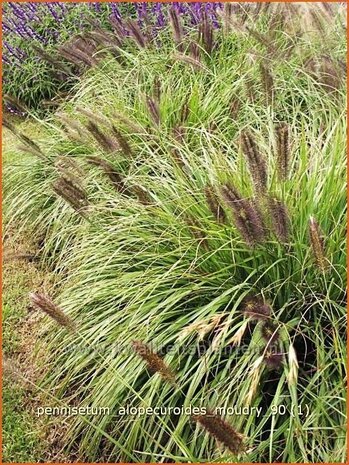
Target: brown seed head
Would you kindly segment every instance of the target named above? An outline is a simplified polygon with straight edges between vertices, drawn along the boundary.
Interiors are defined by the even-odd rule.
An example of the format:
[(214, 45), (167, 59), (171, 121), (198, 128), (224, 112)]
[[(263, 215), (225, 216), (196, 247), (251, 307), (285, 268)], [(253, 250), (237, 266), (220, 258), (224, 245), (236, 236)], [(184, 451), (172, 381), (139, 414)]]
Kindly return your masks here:
[(70, 330), (75, 330), (75, 324), (72, 319), (67, 316), (49, 297), (45, 295), (40, 293), (33, 292), (29, 294), (29, 297), (32, 305), (39, 309), (48, 315), (53, 319), (59, 324), (64, 327)]
[(278, 175), (280, 180), (284, 180), (288, 178), (289, 173), (290, 155), (289, 128), (286, 124), (285, 124), (281, 124), (276, 127), (277, 149), (277, 165)]
[(268, 368), (272, 370), (276, 370), (280, 368), (282, 366), (284, 359), (283, 353), (270, 351), (266, 350), (268, 351), (264, 354), (264, 361)]
[(147, 105), (149, 113), (151, 117), (151, 118), (155, 124), (156, 125), (160, 125), (161, 120), (160, 115), (160, 110), (158, 104), (151, 97), (147, 97), (146, 100)]
[(129, 157), (133, 156), (131, 147), (126, 138), (113, 124), (112, 126), (112, 132), (116, 139), (122, 152), (128, 157)]
[(202, 44), (207, 53), (210, 55), (212, 52), (214, 44), (213, 39), (213, 28), (212, 23), (209, 18), (206, 12), (207, 11), (204, 11), (201, 23), (199, 25), (199, 40)]
[(144, 48), (147, 44), (147, 39), (145, 35), (144, 35), (136, 22), (132, 20), (127, 21), (127, 25), (132, 35), (139, 47)]
[(239, 193), (230, 185), (225, 185), (220, 187), (220, 192), (224, 201), (231, 209), (235, 224), (246, 243), (252, 246), (263, 241), (266, 236), (265, 229), (260, 211), (255, 201), (248, 199), (242, 199)]
[(273, 101), (274, 93), (274, 81), (272, 75), (267, 66), (262, 63), (260, 63), (260, 70), (262, 83), (265, 94), (265, 97), (267, 105), (271, 105)]
[(132, 346), (134, 350), (146, 363), (149, 370), (153, 373), (159, 373), (163, 379), (172, 383), (175, 382), (175, 376), (171, 369), (167, 366), (163, 359), (156, 353), (149, 348), (146, 344), (140, 341), (133, 341)]
[(90, 119), (86, 127), (94, 138), (99, 144), (102, 148), (104, 150), (109, 153), (115, 152), (118, 148), (118, 144), (110, 137), (104, 134), (95, 123), (91, 120)]
[(205, 189), (205, 194), (207, 203), (212, 213), (216, 220), (219, 224), (225, 223), (226, 219), (226, 216), (223, 208), (215, 191), (212, 186), (207, 186)]
[(241, 104), (240, 100), (236, 97), (234, 97), (231, 101), (229, 109), (230, 114), (231, 118), (235, 121), (237, 118), (239, 113), (240, 107), (241, 109)]
[(279, 331), (276, 325), (268, 320), (264, 320), (261, 329), (262, 336), (267, 343), (269, 345), (273, 345), (279, 338)]
[(272, 225), (276, 236), (280, 242), (285, 243), (288, 241), (289, 235), (290, 223), (290, 219), (288, 214), (286, 205), (278, 199), (270, 197), (268, 200), (268, 206), (270, 214), (272, 221)]
[[(173, 55), (175, 59), (184, 63), (192, 66), (193, 69), (200, 70), (206, 70), (206, 68), (201, 61), (201, 59), (197, 59), (192, 56), (189, 56), (183, 53), (177, 53)], [(191, 47), (192, 51), (193, 47)]]
[(328, 264), (325, 256), (324, 243), (323, 235), (317, 222), (314, 217), (310, 217), (309, 222), (309, 233), (311, 244), (313, 254), (315, 262), (320, 269), (324, 271), (328, 268)]
[(264, 320), (268, 319), (271, 314), (271, 309), (270, 305), (265, 302), (262, 296), (249, 296), (244, 299), (242, 303), (242, 312), (247, 316), (253, 319), (260, 320)]
[(173, 32), (174, 40), (180, 50), (182, 51), (183, 29), (181, 19), (176, 9), (175, 8), (171, 8), (169, 12), (170, 20)]
[(82, 215), (84, 215), (84, 210), (89, 204), (86, 193), (82, 187), (77, 185), (75, 181), (68, 175), (66, 176), (62, 176), (55, 181), (52, 186), (55, 193), (62, 198), (73, 207), (76, 211)]
[(267, 188), (267, 180), (268, 178), (266, 161), (259, 151), (257, 144), (251, 133), (247, 131), (243, 131), (241, 134), (241, 144), (243, 153), (248, 163), (249, 168), (255, 187), (256, 191), (260, 193), (264, 193)]
[(213, 412), (207, 411), (206, 414), (198, 415), (193, 415), (192, 417), (194, 421), (202, 426), (211, 436), (215, 438), (218, 443), (220, 443), (230, 450), (233, 454), (237, 455), (245, 451), (244, 440), (244, 436), (240, 433), (235, 430), (232, 426), (220, 417)]
[(140, 203), (144, 205), (149, 205), (152, 203), (150, 195), (148, 193), (144, 187), (138, 185), (134, 185), (132, 188), (132, 190), (137, 197)]
[(98, 157), (88, 157), (87, 160), (90, 164), (100, 167), (108, 177), (112, 183), (116, 191), (120, 193), (129, 194), (128, 190), (121, 175), (116, 171), (112, 164), (105, 160)]

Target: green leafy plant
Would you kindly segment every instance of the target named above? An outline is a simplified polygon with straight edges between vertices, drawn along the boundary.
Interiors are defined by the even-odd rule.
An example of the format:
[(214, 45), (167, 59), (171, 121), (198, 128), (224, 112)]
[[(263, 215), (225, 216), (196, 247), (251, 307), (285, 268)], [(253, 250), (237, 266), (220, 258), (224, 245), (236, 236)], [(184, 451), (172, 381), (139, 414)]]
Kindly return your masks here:
[[(66, 447), (75, 447), (88, 460), (119, 461), (233, 462), (345, 462), (345, 454), (345, 268), (345, 147), (346, 135), (344, 77), (341, 68), (344, 41), (337, 22), (321, 15), (319, 20), (327, 22), (326, 41), (315, 31), (298, 31), (299, 17), (293, 12), (272, 9), (252, 18), (239, 15), (234, 19), (228, 6), (223, 17), (226, 27), (216, 32), (206, 15), (197, 28), (181, 36), (179, 18), (172, 17), (172, 30), (164, 29), (160, 48), (136, 31), (118, 51), (118, 57), (108, 55), (82, 77), (74, 96), (48, 121), (42, 122), (47, 132), (35, 142), (26, 140), (19, 129), (13, 128), (29, 156), (6, 172), (6, 218), (34, 230), (42, 248), (43, 257), (54, 269), (61, 282), (55, 300), (77, 330), (49, 330), (52, 363), (42, 386), (69, 405), (109, 407), (111, 415), (72, 417)], [(152, 415), (124, 414), (121, 410), (160, 407), (164, 410)], [(217, 408), (247, 408), (247, 415), (217, 416)], [(174, 413), (177, 407), (207, 408), (206, 413), (192, 416)], [(288, 50), (288, 60), (279, 59)]]

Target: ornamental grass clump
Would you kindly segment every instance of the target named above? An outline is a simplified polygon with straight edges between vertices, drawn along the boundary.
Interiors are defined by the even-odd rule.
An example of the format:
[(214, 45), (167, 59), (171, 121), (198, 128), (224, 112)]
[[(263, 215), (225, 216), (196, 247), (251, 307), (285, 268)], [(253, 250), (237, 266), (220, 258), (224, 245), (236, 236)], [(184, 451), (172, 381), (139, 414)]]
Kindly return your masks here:
[[(171, 5), (156, 3), (148, 5), (140, 3), (113, 2), (101, 4), (97, 3), (89, 3), (83, 4), (59, 2), (25, 3), (5, 2), (4, 7), (4, 20), (2, 25), (4, 52), (2, 57), (4, 76), (3, 82), (4, 93), (19, 97), (32, 111), (45, 112), (44, 100), (49, 100), (58, 93), (70, 91), (85, 68), (96, 66), (102, 54), (93, 55), (97, 48), (101, 46), (108, 49), (118, 61), (122, 59), (118, 48), (124, 46), (126, 37), (132, 36), (134, 45), (143, 48), (163, 29), (177, 18), (176, 25), (178, 34), (180, 21), (184, 19), (186, 24), (197, 25), (206, 13), (218, 25), (217, 19), (223, 6), (221, 3), (191, 4), (175, 2)], [(6, 107), (9, 112), (24, 116), (21, 109), (9, 101)], [(167, 15), (170, 10), (171, 18)]]
[[(345, 462), (345, 420), (346, 292), (346, 122), (345, 89), (341, 83), (335, 93), (326, 91), (303, 64), (312, 56), (328, 55), (342, 61), (346, 46), (338, 16), (329, 21), (324, 32), (301, 30), (304, 4), (287, 11), (278, 5), (263, 8), (255, 15), (253, 5), (238, 5), (221, 17), (213, 7), (202, 16), (194, 3), (189, 17), (181, 14), (181, 33), (173, 13), (168, 14), (169, 25), (151, 39), (147, 36), (145, 11), (135, 33), (142, 33), (143, 48), (124, 20), (116, 20), (117, 51), (98, 45), (102, 58), (79, 77), (74, 94), (49, 119), (39, 122), (40, 134), (30, 136), (47, 158), (19, 153), (13, 138), (7, 150), (17, 162), (5, 167), (5, 232), (15, 225), (28, 229), (40, 246), (41, 260), (55, 271), (58, 301), (66, 314), (80, 325), (75, 341), (63, 329), (48, 327), (47, 336), (50, 364), (41, 385), (62, 400), (72, 395), (85, 404), (109, 407), (114, 415), (73, 417), (68, 420), (66, 447), (88, 462), (105, 457), (114, 462), (265, 462)], [(205, 415), (178, 413), (178, 408), (204, 406), (248, 408), (249, 415), (226, 414), (208, 419)], [(273, 96), (267, 103), (260, 76), (260, 63), (266, 63), (273, 80)], [(163, 412), (150, 415), (119, 413), (129, 405), (136, 409), (161, 407)], [(289, 40), (295, 32), (303, 33), (287, 61), (275, 58), (289, 48)], [(253, 100), (246, 93), (246, 83), (253, 83)], [(148, 14), (148, 20), (156, 22), (159, 16)], [(175, 383), (164, 382), (175, 374)], [(15, 132), (26, 133), (21, 125)]]

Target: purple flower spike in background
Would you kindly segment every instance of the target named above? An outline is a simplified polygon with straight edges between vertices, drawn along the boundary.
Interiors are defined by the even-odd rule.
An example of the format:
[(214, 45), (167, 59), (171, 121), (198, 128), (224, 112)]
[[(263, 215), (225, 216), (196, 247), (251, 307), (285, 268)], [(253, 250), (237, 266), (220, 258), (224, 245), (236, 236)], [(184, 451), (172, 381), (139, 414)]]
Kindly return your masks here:
[[(156, 47), (162, 46), (159, 34), (161, 30), (169, 25), (169, 11), (173, 7), (182, 20), (184, 29), (198, 24), (202, 19), (204, 10), (215, 28), (219, 27), (217, 11), (222, 8), (222, 4), (218, 2), (204, 3), (197, 2), (193, 3), (179, 2), (166, 3), (156, 2), (149, 3), (145, 2), (78, 3), (72, 2), (44, 2), (40, 3), (30, 2), (20, 3), (8, 2), (3, 5), (3, 21), (2, 28), (4, 40), (3, 62), (5, 66), (3, 80), (5, 93), (22, 95), (26, 94), (27, 106), (37, 106), (41, 100), (47, 99), (57, 91), (56, 84), (52, 77), (52, 68), (35, 50), (34, 46), (39, 46), (50, 56), (54, 56), (58, 48), (73, 36), (93, 27), (92, 24), (98, 24), (101, 28), (114, 33), (121, 39), (130, 35), (130, 31), (125, 25), (131, 18)], [(30, 87), (33, 79), (38, 79), (42, 72), (44, 85), (29, 89), (19, 87), (19, 83), (26, 83)], [(69, 86), (68, 82), (60, 82), (61, 87), (64, 83)]]
[(54, 19), (59, 22), (63, 19), (63, 17), (59, 15), (56, 9), (56, 4), (53, 4), (47, 3), (47, 6), (51, 13)]
[(115, 18), (120, 20), (121, 18), (121, 14), (119, 10), (118, 5), (115, 3), (111, 3), (111, 9), (113, 14)]

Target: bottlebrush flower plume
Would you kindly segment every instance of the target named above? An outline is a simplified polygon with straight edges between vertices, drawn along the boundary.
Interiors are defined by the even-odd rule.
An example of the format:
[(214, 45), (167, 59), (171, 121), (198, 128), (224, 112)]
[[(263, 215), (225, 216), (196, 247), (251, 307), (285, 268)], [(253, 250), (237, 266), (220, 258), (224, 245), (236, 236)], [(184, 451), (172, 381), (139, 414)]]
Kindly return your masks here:
[(172, 28), (173, 32), (174, 40), (178, 47), (180, 51), (182, 51), (182, 47), (183, 33), (183, 29), (180, 16), (179, 15), (177, 9), (173, 8), (171, 8), (169, 12), (169, 15)]
[(171, 369), (167, 365), (164, 361), (157, 353), (152, 350), (144, 343), (140, 341), (133, 341), (132, 346), (137, 355), (145, 361), (149, 370), (153, 373), (159, 373), (162, 378), (167, 381), (174, 383), (175, 381), (175, 376)]
[(218, 223), (225, 223), (226, 219), (226, 216), (223, 208), (221, 204), (220, 203), (219, 198), (214, 190), (211, 186), (207, 186), (205, 189), (205, 194), (207, 203), (211, 211), (217, 222)]
[(266, 66), (262, 63), (260, 63), (260, 70), (262, 83), (265, 94), (265, 97), (267, 105), (269, 105), (272, 103), (274, 96), (274, 82), (273, 77), (267, 66)]
[(54, 191), (57, 195), (61, 197), (68, 203), (80, 214), (84, 216), (85, 214), (85, 209), (89, 204), (86, 192), (82, 188), (77, 186), (75, 182), (67, 176), (65, 177), (62, 176), (54, 182), (52, 186)]
[(267, 186), (267, 181), (268, 177), (267, 172), (267, 166), (265, 158), (261, 154), (255, 141), (251, 133), (247, 131), (241, 132), (241, 144), (243, 153), (248, 163), (249, 169), (257, 192), (265, 193)]
[(136, 22), (132, 20), (127, 21), (127, 25), (136, 43), (142, 48), (144, 48), (147, 44), (147, 40)]
[(104, 134), (95, 123), (91, 120), (90, 119), (86, 127), (94, 138), (99, 144), (102, 148), (104, 150), (109, 153), (115, 152), (118, 148), (118, 144), (110, 137)]
[(266, 341), (268, 345), (273, 345), (279, 338), (279, 331), (276, 325), (273, 323), (269, 321), (264, 321), (261, 328), (262, 338)]
[(252, 246), (257, 243), (262, 242), (265, 238), (265, 230), (261, 215), (257, 205), (251, 199), (242, 199), (238, 192), (230, 185), (225, 185), (220, 187), (220, 192), (225, 202), (231, 209), (236, 226), (246, 243)]
[(212, 52), (214, 44), (213, 41), (213, 30), (212, 23), (208, 17), (207, 13), (205, 10), (203, 14), (202, 20), (199, 26), (199, 39), (207, 53), (210, 55)]
[(112, 164), (105, 160), (98, 157), (88, 157), (87, 160), (90, 164), (100, 167), (108, 177), (112, 183), (116, 191), (120, 193), (129, 194), (129, 192), (125, 185), (122, 177), (115, 169)]
[(64, 327), (70, 330), (75, 330), (75, 324), (71, 318), (70, 318), (62, 311), (60, 307), (55, 304), (49, 297), (43, 294), (35, 292), (29, 293), (29, 298), (33, 306), (39, 309), (48, 315), (53, 319), (59, 324)]
[(274, 232), (276, 236), (280, 242), (285, 243), (288, 241), (290, 225), (290, 219), (288, 214), (286, 205), (282, 202), (276, 198), (270, 197), (267, 202)]
[(126, 138), (113, 124), (112, 126), (112, 132), (116, 139), (122, 152), (128, 157), (129, 157), (133, 156), (131, 147)]
[(324, 245), (324, 241), (322, 233), (318, 224), (314, 217), (310, 217), (309, 222), (309, 233), (311, 244), (314, 259), (318, 267), (323, 271), (327, 270), (328, 264), (325, 254)]
[(215, 438), (217, 442), (223, 445), (228, 449), (235, 455), (237, 455), (245, 451), (244, 440), (245, 439), (243, 435), (235, 430), (230, 424), (214, 413), (208, 410), (205, 414), (199, 415), (193, 415), (192, 418), (195, 422), (201, 425), (211, 436)]
[(271, 309), (270, 305), (265, 302), (262, 296), (249, 296), (244, 299), (242, 303), (242, 311), (244, 314), (252, 319), (261, 320), (266, 320), (271, 314)]
[(147, 97), (146, 100), (147, 107), (152, 120), (157, 126), (160, 125), (161, 120), (160, 115), (160, 111), (159, 106), (155, 100), (150, 97)]
[(277, 169), (280, 180), (284, 180), (288, 178), (289, 171), (290, 157), (289, 127), (285, 124), (281, 124), (276, 127), (277, 151)]
[(279, 352), (275, 352), (267, 350), (265, 354), (264, 355), (264, 361), (267, 367), (271, 370), (275, 370), (279, 369), (282, 365), (284, 360), (284, 358), (283, 354)]

